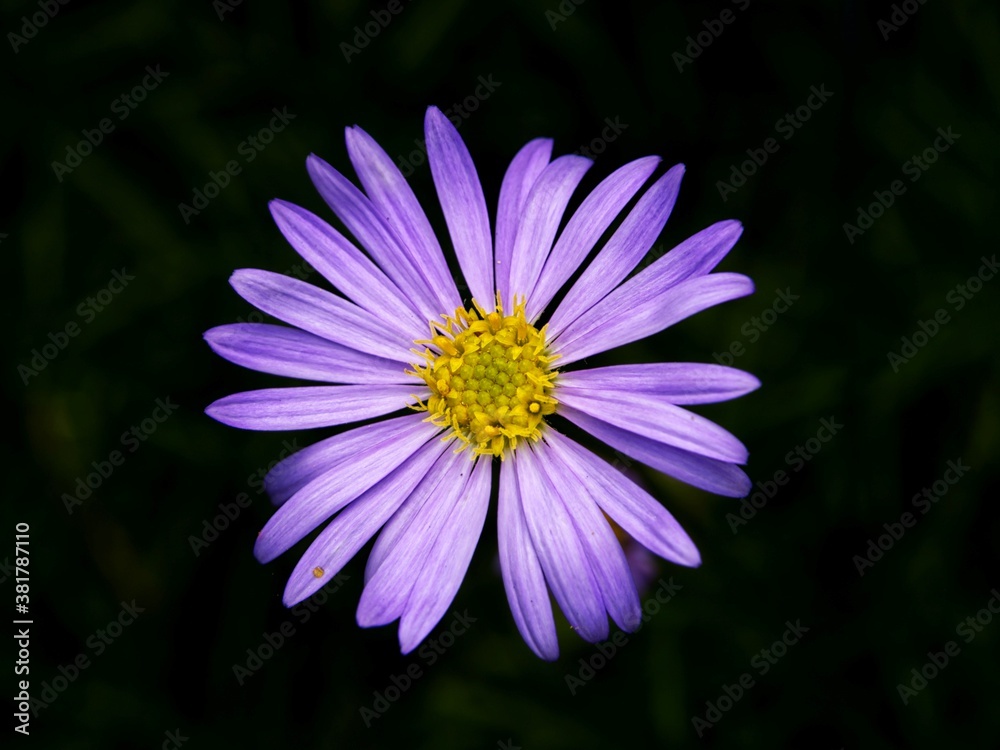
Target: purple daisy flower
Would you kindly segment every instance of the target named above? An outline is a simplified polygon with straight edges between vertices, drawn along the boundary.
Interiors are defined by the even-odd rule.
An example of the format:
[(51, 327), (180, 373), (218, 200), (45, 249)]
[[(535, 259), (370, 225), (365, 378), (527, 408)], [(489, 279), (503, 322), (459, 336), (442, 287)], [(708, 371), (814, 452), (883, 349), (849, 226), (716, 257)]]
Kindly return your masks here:
[(381, 529), (367, 563), (356, 621), (365, 628), (398, 621), (402, 652), (415, 649), (449, 609), (469, 564), (487, 515), (494, 463), (498, 464), (498, 545), (503, 580), (516, 625), (530, 648), (543, 659), (556, 659), (559, 650), (549, 591), (577, 633), (593, 643), (609, 636), (608, 616), (627, 632), (641, 624), (640, 602), (629, 565), (608, 518), (656, 555), (686, 567), (701, 564), (695, 544), (659, 502), (601, 458), (554, 428), (545, 418), (557, 414), (629, 457), (701, 489), (735, 498), (748, 494), (747, 450), (731, 433), (682, 407), (734, 398), (760, 386), (756, 377), (733, 368), (690, 363), (620, 365), (590, 369), (563, 369), (585, 358), (656, 333), (694, 313), (754, 291), (751, 279), (735, 273), (710, 273), (742, 234), (738, 221), (722, 221), (693, 236), (626, 281), (660, 234), (674, 204), (684, 168), (678, 164), (653, 182), (554, 309), (549, 305), (658, 166), (659, 157), (640, 158), (603, 179), (558, 232), (569, 199), (592, 162), (572, 154), (551, 160), (552, 140), (533, 139), (515, 155), (501, 185), (494, 237), (482, 188), (468, 150), (448, 118), (431, 106), (424, 120), (429, 164), (456, 257), (472, 297), (465, 306), (429, 221), (407, 182), (384, 150), (359, 127), (346, 129), (347, 149), (364, 191), (315, 155), (306, 160), (309, 174), (324, 199), (362, 249), (310, 211), (276, 199), (270, 211), (288, 242), (344, 296), (266, 270), (237, 270), (230, 282), (246, 301), (292, 327), (237, 323), (211, 329), (205, 339), (218, 354), (249, 369), (334, 385), (267, 389), (235, 394), (210, 404), (206, 413), (229, 426), (258, 430), (318, 429), (410, 411), (346, 431), (305, 448), (276, 465), (264, 482), (278, 509), (256, 539), (255, 556), (270, 562), (325, 523), (294, 569), (283, 596), (290, 607), (320, 589)]

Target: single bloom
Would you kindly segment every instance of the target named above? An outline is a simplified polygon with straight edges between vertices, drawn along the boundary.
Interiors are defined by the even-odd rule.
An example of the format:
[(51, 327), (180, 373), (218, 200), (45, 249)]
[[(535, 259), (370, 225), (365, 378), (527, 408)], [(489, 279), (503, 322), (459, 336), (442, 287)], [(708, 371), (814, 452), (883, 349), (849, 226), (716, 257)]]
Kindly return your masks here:
[[(564, 223), (565, 208), (593, 161), (573, 154), (551, 159), (552, 140), (533, 139), (518, 152), (504, 175), (493, 227), (476, 168), (458, 132), (441, 111), (431, 106), (425, 117), (426, 147), (434, 184), (467, 293), (461, 294), (424, 210), (391, 157), (360, 127), (346, 129), (347, 150), (361, 188), (315, 155), (306, 166), (318, 191), (355, 241), (304, 208), (277, 199), (269, 205), (278, 227), (297, 252), (340, 293), (264, 270), (238, 269), (230, 282), (243, 299), (289, 326), (247, 323), (219, 326), (204, 334), (213, 351), (240, 366), (324, 385), (263, 389), (221, 398), (206, 413), (229, 426), (257, 430), (294, 430), (366, 422), (298, 451), (272, 468), (264, 483), (278, 509), (259, 534), (254, 552), (266, 564), (325, 524), (302, 556), (285, 587), (284, 603), (291, 607), (323, 587), (376, 533), (356, 617), (363, 628), (399, 621), (399, 643), (404, 654), (417, 647), (451, 606), (483, 530), (496, 467), (499, 560), (513, 619), (527, 644), (541, 659), (556, 659), (558, 646), (550, 593), (575, 631), (592, 643), (609, 637), (608, 616), (626, 632), (638, 628), (642, 612), (634, 578), (609, 519), (655, 555), (687, 567), (701, 564), (695, 545), (665, 507), (616, 468), (551, 425), (555, 414), (631, 458), (706, 491), (737, 498), (748, 494), (747, 450), (731, 433), (683, 407), (735, 398), (760, 386), (755, 376), (714, 364), (664, 363), (573, 368), (592, 355), (650, 336), (708, 307), (752, 293), (754, 284), (745, 275), (711, 272), (742, 234), (738, 221), (722, 221), (696, 234), (629, 278), (663, 229), (676, 198), (684, 167), (677, 164), (649, 185), (600, 249), (598, 242), (658, 168), (659, 157), (639, 158), (600, 181)], [(555, 306), (552, 302), (595, 249), (594, 257)]]

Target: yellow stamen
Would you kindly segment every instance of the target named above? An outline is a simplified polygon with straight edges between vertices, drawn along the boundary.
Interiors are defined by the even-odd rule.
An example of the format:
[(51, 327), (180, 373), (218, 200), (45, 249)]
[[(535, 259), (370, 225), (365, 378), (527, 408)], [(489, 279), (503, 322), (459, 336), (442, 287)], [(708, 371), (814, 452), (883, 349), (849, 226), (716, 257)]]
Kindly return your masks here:
[(556, 400), (551, 396), (556, 372), (550, 367), (555, 357), (547, 352), (544, 326), (540, 331), (526, 321), (524, 300), (516, 301), (513, 313), (505, 316), (498, 296), (495, 311), (488, 313), (473, 299), (473, 309), (456, 309), (454, 316), (443, 316), (444, 323), (430, 322), (431, 338), (414, 342), (425, 347), (420, 354), (426, 362), (413, 365), (412, 374), (421, 378), (432, 391), (428, 400), (414, 408), (429, 411), (428, 421), (450, 430), (446, 438), (457, 437), (461, 442), (460, 451), (471, 447), (473, 456), (491, 455), (503, 458), (506, 449), (514, 450), (519, 439), (539, 440), (546, 416), (555, 412)]

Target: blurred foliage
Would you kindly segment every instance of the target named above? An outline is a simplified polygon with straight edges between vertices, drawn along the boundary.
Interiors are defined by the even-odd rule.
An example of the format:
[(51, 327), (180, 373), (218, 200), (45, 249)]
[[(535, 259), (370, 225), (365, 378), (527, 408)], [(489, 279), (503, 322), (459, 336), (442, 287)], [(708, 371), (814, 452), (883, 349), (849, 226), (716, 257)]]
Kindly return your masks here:
[[(989, 2), (927, 2), (894, 31), (878, 25), (894, 13), (891, 3), (735, 3), (408, 2), (362, 46), (354, 39), (387, 5), (357, 3), (70, 3), (29, 36), (22, 27), (46, 4), (7, 1), (2, 168), (12, 191), (0, 212), (0, 240), (12, 267), (14, 320), (4, 389), (16, 416), (5, 453), (8, 494), (2, 528), (31, 523), (33, 692), (83, 652), (91, 664), (31, 725), (37, 747), (154, 747), (179, 729), (186, 747), (543, 748), (680, 747), (975, 747), (998, 734), (996, 665), (1000, 627), (991, 624), (966, 645), (955, 626), (987, 605), (997, 578), (998, 416), (998, 279), (957, 309), (947, 296), (996, 252), (1000, 10)], [(543, 664), (520, 642), (497, 573), (494, 513), (454, 607), (477, 619), (438, 659), (399, 655), (394, 627), (361, 631), (354, 622), (365, 553), (346, 567), (346, 582), (315, 610), (285, 611), (279, 599), (296, 553), (261, 567), (250, 551), (272, 509), (253, 477), (293, 441), (303, 447), (318, 436), (235, 432), (203, 416), (204, 405), (230, 392), (282, 384), (215, 358), (201, 340), (203, 330), (251, 314), (225, 281), (234, 268), (290, 269), (299, 261), (271, 222), (265, 203), (277, 195), (329, 216), (303, 169), (310, 151), (349, 171), (341, 128), (359, 123), (393, 155), (414, 152), (427, 104), (449, 107), (474, 95), (481, 75), (500, 83), (460, 125), (493, 206), (509, 157), (530, 137), (552, 136), (559, 154), (589, 146), (615, 117), (628, 126), (600, 155), (578, 195), (623, 162), (652, 152), (688, 167), (680, 198), (660, 242), (665, 249), (718, 219), (739, 218), (747, 230), (721, 268), (752, 275), (759, 291), (594, 361), (708, 360), (738, 341), (745, 346), (735, 365), (759, 375), (765, 386), (747, 398), (701, 409), (750, 446), (749, 475), (763, 484), (785, 469), (791, 480), (733, 534), (731, 516), (741, 507), (632, 465), (699, 543), (705, 563), (697, 571), (662, 565), (659, 574), (683, 589), (573, 695), (565, 682), (597, 651), (564, 628), (560, 661)], [(955, 459), (972, 469), (862, 577), (854, 561)], [(951, 639), (962, 652), (905, 706), (896, 688)], [(422, 674), (369, 730), (359, 713), (413, 663)], [(62, 497), (117, 449), (124, 462), (69, 515)], [(232, 671), (287, 621), (296, 633), (241, 686)], [(951, 319), (896, 373), (887, 358), (943, 307)], [(748, 671), (756, 683), (700, 739), (693, 723)], [(907, 188), (871, 227), (850, 243), (844, 229), (897, 179)], [(193, 555), (190, 538), (243, 492), (250, 503), (210, 545)], [(750, 661), (799, 619), (809, 632), (764, 675)], [(184, 218), (179, 208), (233, 159), (241, 170), (198, 214)], [(770, 137), (780, 147), (723, 201), (718, 186)], [(71, 321), (81, 328), (27, 385), (20, 369)], [(914, 183), (904, 169), (948, 127), (961, 136)], [(796, 472), (787, 457), (832, 417), (844, 427)], [(133, 599), (145, 611), (97, 656), (92, 638)], [(772, 304), (779, 288), (800, 298), (752, 341), (746, 326)], [(786, 138), (777, 122), (807, 103), (813, 85), (833, 94)], [(113, 128), (68, 174), (58, 169), (88, 130), (95, 136), (106, 117)], [(411, 182), (444, 237), (427, 165), (416, 165)], [(295, 116), (263, 151), (245, 144), (272, 119), (274, 107)], [(147, 66), (167, 73), (132, 109), (120, 98), (147, 79)], [(146, 434), (158, 398), (178, 404), (177, 412)], [(677, 56), (707, 30), (711, 42), (678, 71)], [(124, 290), (100, 302), (114, 270), (135, 276)]]

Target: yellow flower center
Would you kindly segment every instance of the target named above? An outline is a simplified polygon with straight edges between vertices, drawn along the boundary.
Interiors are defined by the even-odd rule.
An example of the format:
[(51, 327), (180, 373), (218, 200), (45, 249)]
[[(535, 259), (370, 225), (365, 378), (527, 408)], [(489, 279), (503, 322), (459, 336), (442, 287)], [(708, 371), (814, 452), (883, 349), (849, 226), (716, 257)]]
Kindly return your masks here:
[(514, 313), (505, 317), (498, 296), (496, 311), (488, 313), (473, 299), (474, 310), (456, 309), (454, 316), (443, 316), (445, 323), (431, 322), (431, 339), (414, 342), (426, 348), (420, 354), (427, 363), (414, 366), (413, 374), (421, 378), (431, 390), (431, 398), (415, 407), (429, 412), (428, 421), (447, 429), (462, 441), (461, 450), (471, 446), (474, 455), (491, 455), (503, 458), (506, 449), (514, 450), (519, 439), (540, 439), (544, 416), (555, 411), (556, 401), (551, 394), (556, 373), (550, 366), (554, 356), (547, 353), (544, 327), (540, 330), (529, 324), (525, 317), (523, 300), (515, 305)]

